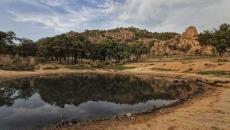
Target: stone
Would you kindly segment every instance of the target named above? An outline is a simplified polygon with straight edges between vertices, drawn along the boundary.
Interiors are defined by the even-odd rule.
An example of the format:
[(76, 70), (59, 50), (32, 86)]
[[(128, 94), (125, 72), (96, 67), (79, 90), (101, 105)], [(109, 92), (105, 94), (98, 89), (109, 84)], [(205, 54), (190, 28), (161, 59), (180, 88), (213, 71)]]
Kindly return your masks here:
[(216, 86), (219, 87), (223, 87), (225, 85), (221, 83), (216, 83)]
[(205, 46), (203, 47), (202, 48), (202, 55), (212, 55), (217, 53), (216, 49), (214, 48), (216, 47), (210, 46)]
[(112, 119), (116, 119), (117, 117), (115, 114), (112, 118)]
[(71, 122), (68, 123), (69, 126), (73, 126), (74, 124)]
[(127, 113), (126, 115), (127, 117), (131, 117), (133, 115), (131, 113)]

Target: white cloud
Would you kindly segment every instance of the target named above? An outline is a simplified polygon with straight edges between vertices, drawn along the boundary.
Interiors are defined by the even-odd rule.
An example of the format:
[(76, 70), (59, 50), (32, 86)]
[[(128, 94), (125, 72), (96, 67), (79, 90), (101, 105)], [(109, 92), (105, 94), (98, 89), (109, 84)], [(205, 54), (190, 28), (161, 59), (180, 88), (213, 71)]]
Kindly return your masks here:
[(41, 2), (47, 5), (52, 6), (60, 6), (69, 1), (67, 0), (41, 0)]
[(11, 10), (8, 12), (14, 16), (14, 20), (18, 22), (30, 22), (42, 24), (45, 27), (51, 28), (59, 32), (65, 32), (71, 30), (82, 30), (86, 29), (91, 26), (91, 22), (103, 16), (108, 18), (110, 14), (115, 12), (118, 6), (119, 6), (118, 3), (111, 0), (106, 0), (98, 5), (95, 5), (95, 8), (82, 5), (82, 7), (77, 10), (73, 8), (66, 4), (66, 1), (62, 0), (41, 0), (42, 3), (51, 6), (61, 6), (61, 8), (66, 12), (64, 13), (59, 13), (54, 10), (53, 9), (46, 6), (44, 6), (38, 3), (31, 3), (36, 5), (42, 10), (43, 8), (49, 11), (49, 13), (42, 13), (36, 12), (38, 13), (24, 12), (19, 12)]
[[(21, 11), (10, 10), (10, 13), (13, 14), (15, 21), (19, 22), (38, 23), (44, 27), (53, 29), (59, 32), (64, 32), (72, 30), (81, 31), (85, 29), (98, 28), (109, 28), (121, 26), (135, 26), (153, 31), (173, 31), (182, 32), (187, 26), (192, 25), (197, 26), (200, 30), (213, 28), (224, 22), (230, 23), (230, 0), (161, 0), (126, 0), (120, 3), (116, 0), (104, 0), (100, 2), (93, 0), (87, 1), (98, 5), (93, 6), (81, 5), (77, 9), (73, 7), (78, 5), (71, 5), (73, 1), (75, 2), (81, 2), (84, 0), (39, 0), (40, 2), (36, 1), (26, 0), (14, 0), (17, 1), (21, 1), (29, 3), (32, 5), (36, 6), (40, 9), (48, 10), (48, 13), (38, 13), (29, 11), (19, 12)], [(12, 3), (14, 1), (6, 0), (2, 0), (0, 4)], [(57, 11), (56, 8), (64, 10), (66, 12), (62, 13)]]
[(125, 4), (122, 8), (123, 11), (119, 17), (121, 21), (128, 23), (132, 23), (140, 27), (146, 28), (153, 31), (175, 31), (180, 32), (184, 30), (184, 28), (190, 25), (194, 25), (200, 28), (200, 30), (205, 29), (212, 28), (224, 22), (230, 23), (230, 0), (169, 0), (130, 0), (126, 0)]

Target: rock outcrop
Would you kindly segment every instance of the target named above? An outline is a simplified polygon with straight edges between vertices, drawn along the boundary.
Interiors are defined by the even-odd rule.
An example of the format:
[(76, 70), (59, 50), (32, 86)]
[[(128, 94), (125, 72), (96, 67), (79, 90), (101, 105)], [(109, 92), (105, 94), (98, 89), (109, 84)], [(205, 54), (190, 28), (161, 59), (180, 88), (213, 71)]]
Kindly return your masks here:
[(109, 31), (105, 33), (105, 37), (110, 38), (116, 41), (126, 40), (124, 41), (128, 40), (132, 40), (135, 39), (135, 32), (128, 30), (130, 29), (123, 28), (121, 29), (120, 29), (116, 31)]
[(197, 41), (198, 39), (198, 33), (197, 29), (193, 26), (189, 26), (191, 27), (188, 27), (184, 33), (183, 32), (181, 37), (184, 41), (185, 40)]
[(152, 54), (157, 55), (194, 55), (199, 54), (206, 55), (210, 55), (214, 53), (215, 53), (215, 51), (214, 47), (210, 46), (201, 46), (198, 40), (198, 33), (197, 29), (193, 26), (189, 26), (182, 34), (183, 35), (179, 35), (170, 40), (166, 41), (159, 41), (155, 43), (153, 48), (152, 49)]

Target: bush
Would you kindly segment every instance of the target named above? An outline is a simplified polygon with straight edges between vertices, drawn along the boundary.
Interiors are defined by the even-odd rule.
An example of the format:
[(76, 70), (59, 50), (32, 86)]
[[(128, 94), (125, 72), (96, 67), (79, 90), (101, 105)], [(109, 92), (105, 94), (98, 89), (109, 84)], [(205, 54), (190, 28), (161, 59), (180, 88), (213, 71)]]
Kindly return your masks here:
[(0, 69), (5, 70), (23, 71), (30, 70), (34, 70), (35, 68), (36, 63), (35, 59), (31, 57), (25, 58), (20, 57), (16, 55), (17, 56), (0, 56)]

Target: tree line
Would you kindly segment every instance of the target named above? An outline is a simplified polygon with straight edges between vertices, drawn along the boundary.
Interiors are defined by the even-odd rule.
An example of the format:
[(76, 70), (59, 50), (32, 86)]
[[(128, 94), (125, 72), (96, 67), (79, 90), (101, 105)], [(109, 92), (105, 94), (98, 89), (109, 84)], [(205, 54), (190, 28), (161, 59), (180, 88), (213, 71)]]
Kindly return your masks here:
[(48, 60), (55, 61), (62, 63), (77, 63), (82, 62), (83, 59), (89, 59), (94, 61), (97, 60), (108, 63), (113, 61), (114, 62), (119, 63), (123, 61), (136, 61), (140, 59), (142, 55), (146, 55), (149, 54), (151, 47), (140, 42), (127, 43), (123, 43), (110, 40), (104, 40), (97, 44), (91, 42), (85, 37), (79, 33), (72, 32), (51, 37), (43, 38), (35, 42), (31, 40), (24, 38), (17, 38), (14, 32), (0, 32), (0, 54), (4, 55), (8, 54), (9, 55), (19, 55), (24, 57), (33, 56), (40, 57), (44, 57)]
[(11, 31), (9, 32), (4, 32), (0, 31), (0, 55), (13, 55), (13, 56), (17, 54), (24, 57), (31, 56), (36, 56), (37, 49), (37, 45), (31, 40), (26, 38), (17, 38), (15, 33)]
[(72, 63), (78, 63), (82, 61), (83, 59), (98, 60), (102, 62), (109, 62), (113, 61), (117, 63), (118, 63), (125, 60), (136, 61), (140, 59), (142, 55), (146, 55), (149, 54), (151, 47), (147, 46), (140, 42), (134, 42), (129, 44), (127, 43), (118, 42), (110, 40), (104, 40), (97, 44), (93, 43), (83, 36), (78, 33), (71, 33), (67, 34), (62, 34), (54, 37), (41, 39), (37, 42), (38, 48), (38, 52), (36, 53), (40, 56), (43, 56), (48, 58), (52, 60), (53, 61)]

